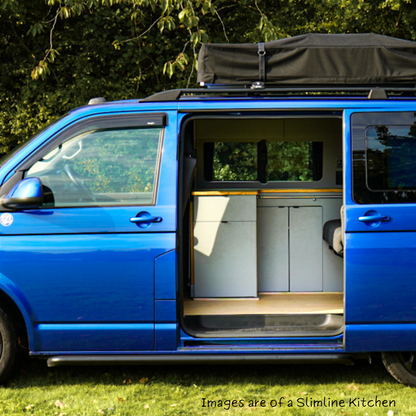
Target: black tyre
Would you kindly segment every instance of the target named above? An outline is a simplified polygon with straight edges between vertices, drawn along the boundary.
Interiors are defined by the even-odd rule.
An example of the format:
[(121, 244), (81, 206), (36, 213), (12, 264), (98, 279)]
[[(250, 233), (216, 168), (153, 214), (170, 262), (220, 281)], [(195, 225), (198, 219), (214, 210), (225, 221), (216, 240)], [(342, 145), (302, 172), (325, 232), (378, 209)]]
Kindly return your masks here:
[(0, 309), (0, 383), (4, 382), (14, 369), (17, 350), (17, 339), (15, 331), (12, 323), (4, 311)]
[(403, 384), (410, 386), (416, 386), (416, 352), (382, 352), (382, 360), (385, 367), (390, 374), (398, 381)]

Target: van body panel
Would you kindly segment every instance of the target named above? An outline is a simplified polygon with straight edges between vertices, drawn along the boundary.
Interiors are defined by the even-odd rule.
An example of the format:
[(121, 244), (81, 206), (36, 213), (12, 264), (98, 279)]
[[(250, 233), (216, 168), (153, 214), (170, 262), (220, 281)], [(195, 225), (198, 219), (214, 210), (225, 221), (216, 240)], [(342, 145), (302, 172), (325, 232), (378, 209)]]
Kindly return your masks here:
[(154, 348), (154, 333), (155, 325), (152, 323), (128, 324), (43, 324), (35, 325), (34, 338), (34, 346), (31, 353), (44, 352), (56, 353), (60, 351), (83, 352), (105, 351), (114, 353), (119, 352), (150, 350)]
[(416, 340), (414, 335), (416, 330), (416, 324), (412, 323), (404, 324), (355, 324), (346, 326), (345, 347), (345, 351), (350, 352), (368, 352), (391, 351), (412, 351), (416, 350)]
[[(352, 145), (353, 114), (410, 113), (416, 108), (412, 101), (400, 100), (335, 99), (207, 98), (196, 97), (173, 103), (139, 103), (131, 101), (86, 107), (75, 110), (37, 136), (0, 169), (0, 181), (4, 184), (39, 151), (77, 125), (99, 117), (138, 116), (162, 113), (166, 115), (154, 203), (109, 206), (49, 207), (8, 212), (14, 217), (12, 225), (0, 227), (0, 266), (5, 290), (17, 304), (28, 324), (30, 350), (33, 355), (98, 354), (161, 354), (184, 355), (235, 354), (334, 353), (405, 350), (416, 349), (412, 336), (416, 314), (413, 304), (416, 290), (412, 285), (416, 263), (416, 220), (412, 214), (416, 204), (358, 204), (353, 199)], [(182, 259), (184, 239), (206, 238), (207, 234), (191, 235), (194, 223), (218, 223), (217, 229), (249, 223), (253, 230), (242, 232), (250, 240), (246, 258), (250, 258), (249, 280), (258, 272), (256, 262), (261, 259), (262, 288), (267, 291), (307, 291), (344, 293), (343, 314), (345, 324), (337, 335), (282, 335), (245, 337), (243, 332), (239, 335), (218, 337), (188, 330), (182, 321), (184, 269), (192, 276), (194, 259)], [(240, 119), (299, 118), (342, 118), (343, 154), (338, 155), (332, 148), (330, 157), (342, 164), (343, 182), (335, 189), (319, 183), (296, 188), (296, 183), (276, 182), (274, 188), (256, 189), (245, 184), (212, 186), (206, 194), (194, 195), (178, 182), (182, 168), (177, 161), (184, 154), (194, 160), (199, 140), (209, 140), (210, 131), (207, 127), (193, 142), (188, 154), (182, 147), (185, 137), (186, 120), (209, 117)], [(206, 213), (192, 211), (205, 198), (215, 205), (219, 200), (212, 199), (216, 191), (221, 198), (240, 195), (252, 202), (254, 214), (242, 219), (228, 212), (231, 218), (217, 218), (218, 209), (208, 207)], [(321, 240), (321, 224), (339, 217), (340, 206), (344, 206), (345, 243), (343, 260), (333, 254)], [(239, 282), (229, 286), (222, 277), (215, 277), (218, 271), (210, 262), (212, 278), (218, 279), (212, 297), (247, 297), (256, 302), (258, 282), (250, 280), (250, 290), (236, 296)], [(374, 211), (392, 219), (373, 226), (359, 219)], [(226, 240), (219, 255), (227, 253), (231, 245), (236, 264), (241, 253), (235, 237)], [(142, 227), (130, 221), (144, 211), (153, 217), (162, 219)], [(200, 159), (189, 162), (188, 180), (193, 180), (204, 162)], [(313, 263), (313, 281), (309, 281), (301, 262)], [(179, 206), (191, 220), (187, 231), (177, 228), (184, 225)], [(275, 267), (283, 276), (293, 274), (293, 279), (273, 280)], [(285, 237), (281, 248), (269, 224)], [(263, 244), (268, 249), (259, 255), (251, 253)], [(273, 258), (275, 244), (285, 259)], [(229, 272), (230, 262), (225, 259), (223, 270)], [(308, 257), (296, 252), (300, 247), (308, 252)], [(218, 133), (215, 140), (228, 140)], [(324, 169), (331, 173), (332, 166), (328, 163)], [(204, 296), (211, 297), (210, 292), (202, 290)], [(320, 139), (311, 134), (311, 141)], [(196, 205), (189, 208), (189, 200)], [(256, 237), (261, 244), (253, 244)]]
[[(168, 252), (163, 254), (155, 259), (155, 299), (160, 300), (176, 300), (177, 292), (177, 283), (176, 279), (177, 263), (177, 256), (176, 251), (172, 250)], [(175, 319), (176, 322), (176, 316)]]
[[(344, 256), (345, 278), (345, 347), (348, 352), (369, 351), (406, 351), (415, 349), (413, 333), (416, 320), (416, 311), (414, 305), (416, 290), (415, 284), (416, 226), (414, 211), (416, 207), (415, 203), (365, 203), (365, 196), (357, 202), (354, 199), (354, 175), (358, 175), (353, 159), (359, 157), (352, 152), (361, 152), (365, 161), (366, 177), (364, 192), (377, 194), (368, 182), (369, 168), (369, 143), (366, 137), (368, 129), (383, 125), (404, 127), (414, 124), (414, 104), (410, 103), (402, 112), (393, 105), (389, 111), (376, 109), (367, 112), (361, 108), (358, 113), (351, 110), (345, 111), (344, 117), (345, 127), (344, 132), (345, 160), (352, 163), (345, 163), (344, 209), (345, 213), (345, 252)], [(391, 191), (378, 191), (380, 200)], [(379, 149), (384, 149), (385, 144), (381, 141)], [(366, 218), (376, 218), (376, 221), (366, 221)], [(398, 190), (396, 195), (403, 191)]]
[[(67, 322), (154, 322), (154, 258), (171, 249), (175, 242), (174, 234), (148, 233), (143, 240), (137, 238), (143, 234), (98, 234), (39, 236), (9, 236), (2, 239), (1, 250), (3, 274), (21, 289), (30, 303), (32, 318), (36, 323)], [(50, 298), (46, 303), (44, 298), (46, 292)], [(21, 255), (24, 250), (24, 262)]]
[[(67, 206), (7, 212), (8, 223), (3, 222), (0, 231), (0, 265), (2, 274), (22, 292), (30, 309), (30, 328), (34, 328), (34, 335), (29, 337), (30, 349), (34, 354), (43, 351), (96, 351), (102, 348), (107, 351), (130, 351), (151, 350), (155, 349), (155, 298), (175, 300), (175, 270), (177, 175), (177, 141), (176, 112), (168, 112), (165, 107), (166, 126), (157, 129), (161, 131), (153, 185), (154, 204), (127, 203), (101, 202), (99, 207), (89, 201)], [(42, 148), (48, 149), (61, 141), (76, 135), (78, 126), (81, 132), (86, 131), (90, 118), (92, 129), (99, 123), (106, 127), (107, 120), (116, 120), (119, 115), (128, 120), (126, 133), (136, 118), (152, 116), (152, 112), (137, 111), (137, 105), (128, 104), (125, 108), (128, 114), (113, 106), (113, 112), (105, 106), (93, 109), (85, 108), (76, 111), (42, 133), (3, 168), (1, 173), (7, 177), (10, 164), (15, 164), (15, 170), (27, 163), (34, 151), (41, 156), (39, 165), (53, 163), (56, 155), (61, 158), (60, 148), (50, 156), (42, 156)], [(158, 281), (169, 278), (168, 291), (155, 293), (155, 267)], [(63, 155), (68, 164), (82, 150), (79, 146)], [(158, 305), (158, 319), (167, 319), (166, 308)], [(143, 212), (145, 218), (156, 218), (156, 221), (134, 223), (132, 219), (142, 218)], [(163, 253), (170, 253), (164, 260)]]
[(345, 288), (345, 319), (347, 324), (356, 324), (371, 323), (377, 324), (386, 323), (409, 323), (416, 322), (416, 311), (414, 301), (416, 294), (415, 276), (416, 258), (416, 232), (388, 232), (346, 233), (346, 248), (345, 265), (347, 273)]

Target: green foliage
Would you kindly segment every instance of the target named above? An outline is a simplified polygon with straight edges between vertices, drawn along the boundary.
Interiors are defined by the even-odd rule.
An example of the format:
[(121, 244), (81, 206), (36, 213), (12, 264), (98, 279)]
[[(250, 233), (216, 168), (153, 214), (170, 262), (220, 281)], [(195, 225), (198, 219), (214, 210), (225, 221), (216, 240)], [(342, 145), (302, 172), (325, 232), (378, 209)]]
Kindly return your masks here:
[(108, 100), (141, 97), (161, 90), (195, 85), (197, 52), (202, 42), (260, 42), (311, 32), (320, 33), (379, 33), (416, 41), (416, 10), (411, 0), (210, 0), (46, 0), (39, 2), (24, 0), (0, 0), (0, 153), (5, 153), (56, 117), (74, 107), (85, 104), (93, 96), (105, 96)]
[[(313, 155), (313, 142), (300, 142), (264, 141), (267, 148), (267, 156), (263, 155), (265, 166), (261, 167), (258, 164), (258, 144), (250, 142), (220, 142), (212, 143), (213, 148), (212, 179), (216, 181), (254, 181), (264, 177), (266, 181), (291, 181), (300, 182), (313, 180), (313, 171), (314, 163), (321, 163), (322, 157), (315, 161)], [(265, 168), (264, 174), (258, 171)]]
[(268, 156), (267, 177), (268, 181), (299, 181), (301, 182), (313, 180), (313, 160), (312, 156), (313, 152), (313, 146), (311, 142), (272, 142), (268, 144)]
[(93, 193), (129, 193), (152, 192), (154, 185), (159, 141), (161, 129), (153, 129), (110, 130), (93, 132), (83, 139), (83, 149), (73, 160), (73, 169)]
[(213, 180), (222, 181), (250, 181), (257, 180), (257, 143), (248, 142), (244, 143), (230, 142), (226, 143), (222, 142), (218, 142), (214, 144), (213, 161)]

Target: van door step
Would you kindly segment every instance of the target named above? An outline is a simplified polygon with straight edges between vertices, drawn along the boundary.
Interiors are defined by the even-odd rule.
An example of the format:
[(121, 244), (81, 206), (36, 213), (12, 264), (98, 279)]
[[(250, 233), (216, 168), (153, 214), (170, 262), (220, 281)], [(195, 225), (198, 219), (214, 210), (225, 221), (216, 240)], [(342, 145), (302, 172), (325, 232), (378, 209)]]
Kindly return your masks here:
[(347, 354), (237, 354), (233, 355), (227, 354), (222, 355), (218, 354), (192, 354), (144, 355), (97, 355), (75, 356), (59, 356), (49, 357), (47, 361), (48, 367), (71, 365), (158, 365), (200, 364), (235, 364), (239, 363), (250, 364), (268, 364), (272, 363), (279, 364), (306, 363), (316, 364), (333, 363), (354, 364), (353, 358)]
[(195, 333), (197, 337), (222, 338), (284, 337), (313, 336), (333, 336), (341, 334), (344, 328), (344, 320), (342, 315), (326, 314), (318, 314), (316, 315), (306, 314), (304, 315), (217, 315), (189, 316), (185, 317), (185, 323), (186, 329)]

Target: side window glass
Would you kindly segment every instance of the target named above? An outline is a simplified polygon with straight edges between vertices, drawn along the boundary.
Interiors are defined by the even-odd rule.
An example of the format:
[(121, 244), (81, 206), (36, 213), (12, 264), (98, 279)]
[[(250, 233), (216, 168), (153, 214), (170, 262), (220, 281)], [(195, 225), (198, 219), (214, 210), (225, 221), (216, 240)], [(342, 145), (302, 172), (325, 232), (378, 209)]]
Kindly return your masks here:
[(367, 185), (370, 191), (395, 191), (416, 189), (416, 170), (414, 164), (416, 157), (416, 126), (393, 126), (380, 125), (367, 127), (366, 134), (367, 172)]
[(322, 178), (323, 142), (306, 142), (267, 142), (267, 152), (268, 156), (267, 173), (267, 181), (290, 181), (299, 182), (318, 181)]
[(291, 142), (262, 140), (257, 142), (204, 142), (204, 180), (209, 181), (259, 181), (263, 183), (272, 182), (305, 182), (318, 181), (322, 179), (323, 163), (323, 142), (311, 142), (307, 141)]
[(213, 166), (208, 170), (206, 170), (206, 180), (219, 181), (253, 181), (257, 180), (257, 147), (256, 143), (248, 142), (214, 142), (214, 143), (204, 143), (205, 153), (209, 155), (209, 160), (207, 160), (206, 166)]
[(150, 205), (155, 204), (163, 128), (153, 127), (129, 127), (112, 129), (96, 129), (76, 134), (59, 144), (30, 167), (26, 173), (26, 177), (39, 177), (44, 186), (45, 196), (45, 206), (65, 207), (72, 206)]
[(389, 113), (357, 113), (352, 116), (353, 179), (353, 200), (359, 204), (411, 203), (416, 203), (416, 170), (414, 162), (416, 155), (416, 125), (415, 112), (391, 112)]

